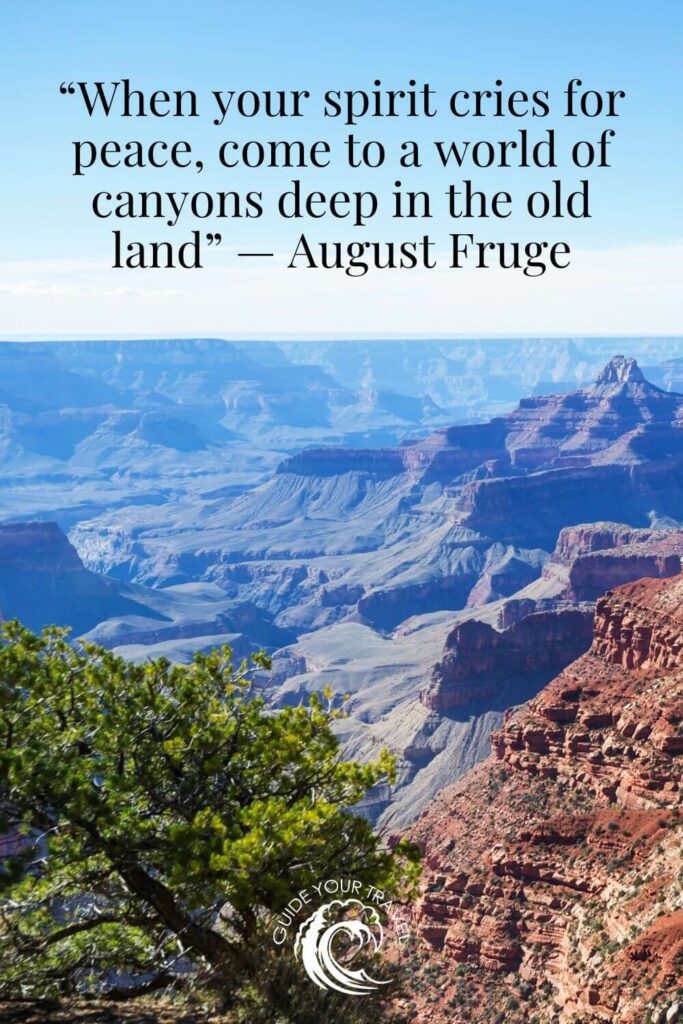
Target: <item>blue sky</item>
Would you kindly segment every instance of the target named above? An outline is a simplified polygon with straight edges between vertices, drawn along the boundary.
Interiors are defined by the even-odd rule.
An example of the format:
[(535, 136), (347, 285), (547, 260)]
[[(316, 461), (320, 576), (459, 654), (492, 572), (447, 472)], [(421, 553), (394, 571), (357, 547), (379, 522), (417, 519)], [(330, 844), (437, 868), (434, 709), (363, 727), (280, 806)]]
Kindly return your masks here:
[[(674, 0), (554, 3), (475, 0), (325, 3), (159, 2), (103, 4), (76, 0), (28, 0), (0, 5), (0, 121), (3, 143), (0, 165), (0, 333), (248, 333), (396, 333), (400, 327), (416, 333), (609, 331), (626, 327), (630, 313), (634, 331), (671, 331), (681, 329), (680, 303), (671, 293), (683, 241), (683, 205), (679, 189), (683, 155), (681, 55), (683, 6)], [(263, 171), (232, 174), (210, 165), (201, 176), (178, 171), (95, 173), (79, 180), (70, 176), (71, 141), (76, 138), (188, 138), (202, 156), (211, 155), (224, 138), (329, 138), (338, 145), (347, 128), (309, 115), (304, 122), (253, 122), (215, 128), (208, 113), (211, 89), (308, 89), (316, 99), (326, 88), (369, 88), (376, 77), (388, 88), (404, 88), (409, 78), (431, 83), (441, 97), (458, 88), (488, 88), (500, 77), (508, 89), (548, 89), (556, 102), (571, 77), (597, 89), (624, 89), (627, 94), (612, 150), (614, 167), (592, 174), (592, 220), (573, 223), (533, 225), (516, 217), (506, 224), (474, 224), (476, 237), (567, 238), (577, 253), (574, 269), (532, 283), (489, 271), (454, 280), (452, 273), (373, 275), (356, 283), (330, 272), (287, 272), (281, 264), (239, 265), (233, 254), (248, 245), (273, 248), (284, 257), (299, 229), (273, 220), (223, 226), (224, 247), (205, 272), (112, 272), (110, 224), (96, 223), (89, 211), (90, 194), (100, 188), (177, 190), (285, 187), (290, 175)], [(124, 78), (143, 89), (194, 88), (204, 115), (199, 121), (88, 121), (77, 99), (59, 96), (60, 82)], [(437, 121), (365, 123), (355, 130), (361, 138), (381, 138), (391, 149), (402, 139), (505, 137), (529, 121), (455, 122), (440, 116)], [(320, 238), (413, 236), (417, 230), (379, 220), (356, 237), (340, 224), (301, 225)], [(385, 187), (395, 175), (391, 168), (371, 175), (330, 170), (314, 180), (327, 188)], [(542, 174), (513, 172), (470, 174), (479, 187), (509, 188), (514, 195), (542, 183)], [(402, 180), (439, 192), (454, 176), (427, 169)], [(435, 236), (445, 237), (453, 226), (438, 218), (428, 226)], [(566, 139), (570, 125), (554, 117), (547, 121)], [(609, 123), (598, 120), (585, 128), (591, 136)], [(146, 234), (138, 225), (122, 224), (136, 238)]]

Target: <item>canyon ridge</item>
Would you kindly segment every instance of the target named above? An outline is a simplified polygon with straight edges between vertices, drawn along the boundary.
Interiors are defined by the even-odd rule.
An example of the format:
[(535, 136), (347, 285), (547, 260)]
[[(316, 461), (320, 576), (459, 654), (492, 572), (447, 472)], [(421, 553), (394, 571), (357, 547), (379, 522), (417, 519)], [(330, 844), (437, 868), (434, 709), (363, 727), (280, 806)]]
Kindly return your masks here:
[(630, 356), (602, 357), (608, 342), (235, 343), (206, 341), (0, 345), (4, 522), (0, 527), (0, 610), (36, 628), (56, 620), (134, 660), (159, 655), (186, 662), (194, 651), (229, 642), (239, 657), (264, 647), (273, 657), (272, 698), (283, 705), (325, 685), (349, 695), (348, 716), (339, 726), (345, 752), (362, 760), (386, 746), (398, 757), (398, 783), (370, 795), (363, 810), (383, 829), (404, 825), (437, 793), (487, 755), (506, 708), (528, 700), (589, 646), (594, 601), (605, 589), (643, 576), (668, 577), (679, 571), (683, 514), (683, 397), (674, 390), (682, 374), (676, 338), (632, 344), (655, 362), (645, 373)]

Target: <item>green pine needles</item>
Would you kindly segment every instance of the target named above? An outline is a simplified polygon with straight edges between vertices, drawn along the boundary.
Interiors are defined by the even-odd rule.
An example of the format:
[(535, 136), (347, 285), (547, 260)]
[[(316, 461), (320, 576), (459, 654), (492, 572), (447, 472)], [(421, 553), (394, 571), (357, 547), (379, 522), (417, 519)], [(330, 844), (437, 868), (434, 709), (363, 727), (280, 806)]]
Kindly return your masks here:
[[(255, 679), (270, 667), (264, 655), (234, 667), (229, 648), (197, 655), (189, 666), (172, 665), (163, 659), (136, 666), (91, 643), (71, 644), (65, 631), (49, 627), (39, 637), (15, 622), (3, 625), (0, 662), (0, 834), (20, 833), (22, 849), (0, 863), (0, 998), (103, 995), (126, 999), (157, 991), (195, 994), (252, 1021), (324, 1019), (314, 1005), (322, 997), (293, 960), (291, 949), (272, 945), (272, 921), (298, 891), (326, 877), (349, 876), (380, 887), (395, 898), (413, 893), (418, 871), (416, 851), (405, 843), (389, 852), (366, 820), (350, 810), (370, 788), (393, 778), (393, 762), (384, 752), (374, 764), (343, 761), (331, 725), (340, 712), (327, 691), (298, 706), (273, 710)], [(347, 999), (345, 1019), (354, 1020)]]

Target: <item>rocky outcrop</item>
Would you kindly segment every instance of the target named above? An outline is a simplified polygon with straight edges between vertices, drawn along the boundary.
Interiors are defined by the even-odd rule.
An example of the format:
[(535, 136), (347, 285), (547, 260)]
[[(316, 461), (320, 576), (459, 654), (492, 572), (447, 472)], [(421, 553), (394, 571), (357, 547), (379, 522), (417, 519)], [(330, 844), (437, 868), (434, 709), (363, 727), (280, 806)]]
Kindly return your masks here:
[(342, 475), (352, 472), (360, 472), (376, 479), (383, 479), (398, 475), (405, 470), (400, 449), (374, 449), (310, 448), (302, 451), (284, 460), (276, 470), (277, 474), (291, 474), (299, 476), (310, 476), (323, 478)]
[(607, 365), (603, 371), (598, 375), (595, 382), (597, 386), (634, 383), (643, 384), (646, 380), (635, 359), (621, 355), (616, 355)]
[[(413, 1000), (402, 1007), (430, 1024), (465, 1021), (609, 1024), (675, 1019), (683, 949), (683, 909), (680, 892), (683, 831), (681, 757), (683, 753), (683, 576), (668, 579), (639, 581), (609, 593), (597, 603), (592, 649), (567, 668), (525, 707), (509, 715), (493, 739), (494, 754), (430, 804), (410, 833), (423, 846), (426, 871), (423, 896), (415, 912), (415, 923), (428, 955), (416, 958)], [(438, 975), (438, 988), (428, 983)]]
[(538, 606), (538, 602), (532, 598), (526, 597), (513, 597), (503, 603), (502, 607), (497, 616), (496, 627), (499, 630), (504, 630), (536, 611)]
[(564, 609), (560, 611), (529, 614), (500, 632), (484, 622), (469, 620), (457, 626), (447, 637), (445, 655), (434, 668), (429, 685), (420, 692), (420, 703), (434, 711), (445, 712), (498, 692), (506, 679), (545, 671), (556, 672), (584, 652), (590, 646), (592, 613), (576, 609)]
[(537, 578), (539, 571), (538, 565), (519, 557), (511, 556), (483, 571), (468, 597), (467, 606), (473, 608), (480, 607), (516, 593)]
[(459, 502), (464, 526), (516, 544), (524, 527), (525, 544), (551, 548), (560, 529), (574, 522), (622, 520), (626, 511), (631, 524), (645, 527), (653, 509), (676, 518), (683, 503), (681, 460), (683, 453), (683, 396), (663, 391), (645, 380), (635, 361), (615, 356), (590, 387), (565, 394), (523, 399), (516, 410), (505, 418), (505, 447), (510, 469), (497, 471), (490, 479), (471, 480), (464, 488)]
[(496, 758), (517, 769), (554, 778), (574, 777), (580, 769), (583, 782), (598, 798), (638, 806), (658, 806), (661, 792), (667, 797), (677, 792), (681, 769), (670, 761), (668, 755), (683, 753), (683, 705), (681, 698), (683, 683), (683, 579), (680, 575), (671, 580), (641, 580), (609, 593), (597, 602), (592, 645), (586, 657), (568, 669), (531, 704), (524, 715), (514, 717), (491, 739)]
[(552, 557), (542, 572), (546, 579), (552, 579), (556, 565), (566, 565), (568, 569), (567, 585), (562, 594), (565, 599), (576, 601), (593, 601), (606, 590), (646, 577), (661, 579), (680, 573), (683, 553), (683, 529), (636, 529), (623, 523), (585, 523), (561, 529)]
[(421, 583), (385, 589), (379, 589), (359, 599), (356, 606), (358, 614), (367, 622), (377, 629), (392, 630), (412, 615), (424, 614), (441, 609), (454, 610), (465, 608), (468, 597), (479, 578), (475, 571), (451, 576), (443, 576)]
[(52, 573), (75, 573), (83, 572), (83, 565), (76, 550), (55, 522), (20, 522), (0, 525), (0, 564), (4, 573), (19, 570)]
[(623, 524), (611, 523), (581, 524), (562, 530), (550, 562), (543, 571), (546, 578), (551, 578), (556, 564), (567, 565), (569, 569), (567, 586), (563, 594), (566, 599), (577, 601), (593, 601), (608, 588), (613, 588), (643, 577), (662, 578), (674, 576), (680, 572), (683, 553), (683, 530), (658, 530), (634, 529)]
[(640, 577), (664, 578), (676, 575), (681, 570), (681, 552), (674, 548), (683, 549), (683, 534), (680, 534), (675, 543), (670, 545), (647, 544), (630, 546), (615, 553), (602, 551), (598, 556), (585, 557), (577, 560), (571, 567), (567, 594), (567, 598), (579, 601), (593, 601), (606, 586), (615, 587)]
[(531, 468), (551, 465), (557, 459), (580, 456), (589, 459), (591, 463), (604, 462), (603, 454), (620, 442), (618, 459), (616, 450), (608, 461), (631, 462), (638, 461), (635, 452), (628, 447), (633, 439), (654, 429), (670, 432), (672, 442), (680, 449), (681, 437), (680, 426), (681, 396), (658, 388), (646, 381), (635, 360), (616, 355), (608, 362), (593, 384), (579, 390), (566, 393), (523, 399), (516, 410), (507, 417), (506, 447), (512, 452), (513, 463)]
[(665, 583), (648, 580), (633, 583), (598, 600), (596, 608), (594, 638), (591, 653), (605, 661), (631, 669), (661, 669), (667, 673), (683, 667), (683, 586), (670, 586)]
[(517, 477), (498, 477), (465, 484), (458, 502), (463, 526), (504, 542), (551, 550), (561, 529), (569, 524), (626, 517), (637, 526), (646, 526), (653, 508), (662, 516), (678, 521), (683, 507), (683, 459), (665, 463), (649, 462), (633, 466), (607, 463), (575, 468), (555, 468)]
[(482, 466), (486, 467), (486, 473), (505, 471), (509, 466), (510, 459), (505, 447), (505, 422), (503, 418), (497, 418), (482, 424), (469, 424), (442, 429), (424, 440), (405, 445), (402, 449), (403, 462), (407, 471), (419, 478), (423, 486), (436, 482), (447, 483)]
[[(75, 549), (56, 523), (46, 522), (0, 524), (0, 606), (8, 619), (17, 618), (25, 625), (36, 630), (51, 624), (70, 626), (76, 634), (83, 633), (110, 616), (140, 613), (142, 609), (137, 603), (122, 595), (117, 584), (85, 569)], [(161, 619), (154, 613), (145, 609), (146, 616)]]
[(629, 546), (635, 543), (645, 543), (657, 538), (657, 532), (649, 529), (638, 529), (623, 523), (611, 522), (588, 523), (587, 522), (562, 529), (559, 534), (552, 557), (552, 561), (570, 565), (579, 557), (601, 551)]

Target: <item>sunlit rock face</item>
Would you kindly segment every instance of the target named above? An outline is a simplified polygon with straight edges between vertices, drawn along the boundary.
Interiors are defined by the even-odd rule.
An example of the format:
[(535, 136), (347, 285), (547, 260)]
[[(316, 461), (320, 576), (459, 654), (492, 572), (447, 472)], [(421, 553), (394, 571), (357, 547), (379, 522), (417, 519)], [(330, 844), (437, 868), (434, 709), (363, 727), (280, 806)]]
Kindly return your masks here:
[(570, 665), (522, 709), (509, 714), (493, 736), (493, 755), (432, 802), (408, 833), (424, 850), (423, 896), (415, 908), (418, 931), (423, 941), (409, 1008), (417, 1018), (440, 1024), (453, 1020), (454, 1007), (467, 1006), (467, 1020), (489, 1021), (501, 1005), (513, 1008), (525, 1019), (566, 1024), (579, 1020), (603, 1023), (677, 1020), (679, 967), (683, 949), (683, 909), (680, 902), (680, 873), (683, 868), (680, 759), (683, 752), (683, 578), (679, 575), (666, 579), (637, 581), (607, 593), (597, 601), (591, 650)]

